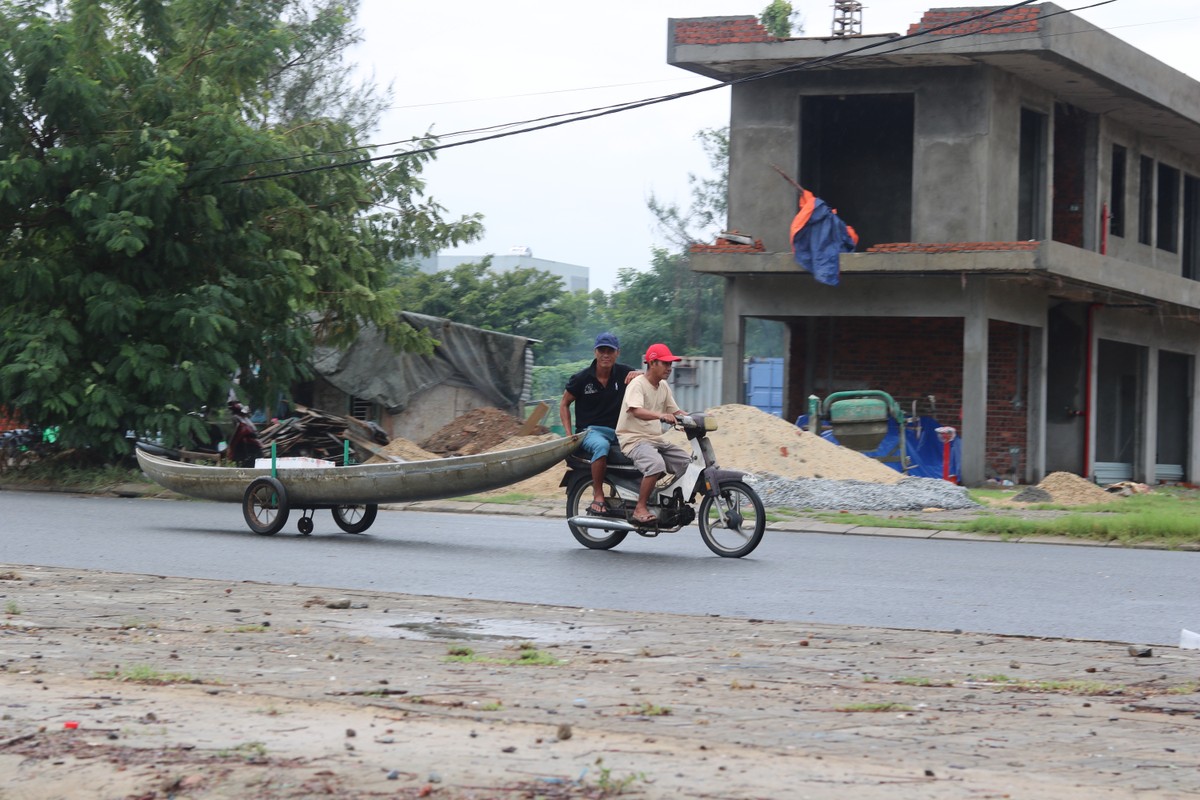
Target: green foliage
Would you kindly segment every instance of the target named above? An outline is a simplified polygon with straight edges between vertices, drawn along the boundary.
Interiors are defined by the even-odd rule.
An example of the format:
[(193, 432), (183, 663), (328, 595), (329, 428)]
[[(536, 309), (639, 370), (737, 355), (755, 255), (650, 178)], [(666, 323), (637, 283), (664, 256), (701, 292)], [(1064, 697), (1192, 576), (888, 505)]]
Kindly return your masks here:
[(319, 154), (353, 147), (379, 107), (370, 92), (350, 93), (333, 79), (348, 72), (340, 57), (355, 37), (349, 26), (355, 4), (318, 0), (264, 0), (255, 4), (184, 0), (129, 3), (103, 0), (53, 4), (0, 0), (0, 37), (8, 44), (0, 62), (0, 298), (0, 401), (33, 424), (61, 426), (64, 446), (89, 445), (106, 455), (126, 451), (125, 429), (160, 431), (169, 442), (184, 439), (196, 424), (185, 411), (223, 402), (238, 373), (248, 400), (263, 400), (302, 376), (314, 340), (346, 341), (364, 321), (380, 326), (397, 347), (428, 351), (433, 341), (397, 321), (397, 294), (386, 285), (385, 263), (478, 238), (479, 219), (443, 220), (444, 209), (424, 199), (420, 174), (428, 155), (315, 171), (348, 158)]
[(570, 376), (590, 365), (591, 358), (552, 365), (533, 367), (532, 386), (532, 397), (541, 400), (551, 400), (556, 403), (561, 397)]
[(664, 341), (678, 355), (719, 355), (723, 323), (723, 279), (691, 271), (686, 253), (673, 253), (657, 248), (653, 254), (651, 268), (645, 271), (623, 269), (618, 272), (618, 288), (612, 297), (612, 316), (622, 339), (624, 351), (636, 364), (647, 345)]
[(781, 38), (788, 38), (792, 36), (794, 26), (793, 21), (797, 14), (793, 7), (792, 3), (787, 0), (774, 0), (760, 13), (760, 20), (764, 27), (774, 36)]

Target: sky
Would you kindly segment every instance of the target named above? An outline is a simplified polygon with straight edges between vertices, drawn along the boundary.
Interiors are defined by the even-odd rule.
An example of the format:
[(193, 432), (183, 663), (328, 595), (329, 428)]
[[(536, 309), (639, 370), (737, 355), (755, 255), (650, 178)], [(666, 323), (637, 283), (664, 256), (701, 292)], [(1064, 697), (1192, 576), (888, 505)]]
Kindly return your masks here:
[[(351, 56), (363, 78), (394, 87), (392, 102), (371, 142), (397, 142), (430, 131), (441, 135), (692, 90), (714, 82), (666, 64), (668, 18), (758, 15), (769, 0), (611, 0), (599, 5), (560, 0), (454, 0), (442, 4), (409, 0), (361, 0), (358, 22), (366, 40)], [(666, 245), (646, 205), (650, 196), (686, 207), (690, 201), (689, 174), (707, 177), (712, 173), (696, 132), (729, 124), (729, 89), (721, 88), (679, 100), (532, 133), (444, 150), (425, 170), (427, 196), (444, 206), (451, 217), (481, 212), (486, 230), (483, 240), (443, 252), (448, 255), (508, 254), (513, 247), (529, 247), (535, 257), (589, 267), (591, 289), (613, 290), (620, 268), (647, 270), (654, 247)], [(1190, 76), (1200, 79), (1200, 6), (1193, 0), (1117, 0), (1087, 9), (1092, 0), (1059, 0), (1058, 4)], [(929, 8), (976, 5), (968, 0), (868, 0), (863, 11), (864, 34), (903, 33)], [(830, 34), (832, 0), (792, 0), (808, 37)]]

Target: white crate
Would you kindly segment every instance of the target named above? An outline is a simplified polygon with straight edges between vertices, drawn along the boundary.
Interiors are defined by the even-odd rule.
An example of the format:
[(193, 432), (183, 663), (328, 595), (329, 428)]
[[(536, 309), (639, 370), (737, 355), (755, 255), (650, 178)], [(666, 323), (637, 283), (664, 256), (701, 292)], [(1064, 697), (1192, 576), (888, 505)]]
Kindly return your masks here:
[[(319, 468), (336, 466), (333, 461), (308, 457), (282, 457), (275, 459), (276, 467), (280, 469), (295, 468)], [(255, 469), (269, 469), (272, 465), (272, 458), (258, 458), (255, 462)]]

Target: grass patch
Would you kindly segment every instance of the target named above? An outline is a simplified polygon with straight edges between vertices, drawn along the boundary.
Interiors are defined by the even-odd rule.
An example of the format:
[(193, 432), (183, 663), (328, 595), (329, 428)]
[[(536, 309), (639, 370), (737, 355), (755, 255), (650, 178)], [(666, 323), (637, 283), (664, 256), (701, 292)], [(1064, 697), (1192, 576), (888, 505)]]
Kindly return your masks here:
[[(630, 774), (622, 778), (614, 778), (610, 768), (599, 766), (599, 775), (596, 784), (601, 793), (600, 797), (607, 798), (622, 795), (636, 782), (645, 780), (645, 773)], [(602, 763), (598, 759), (597, 764)]]
[(950, 687), (954, 685), (953, 681), (944, 679), (940, 680), (936, 680), (926, 677), (901, 677), (894, 680), (893, 683), (904, 685), (924, 687)]
[(94, 493), (106, 491), (118, 485), (131, 483), (156, 486), (137, 469), (115, 465), (95, 465), (79, 463), (69, 451), (33, 461), (17, 469), (7, 470), (4, 474), (5, 482), (14, 485), (44, 486), (48, 484), (81, 492)]
[[(815, 518), (829, 523), (890, 528), (917, 528), (966, 532), (1012, 539), (1035, 536), (1054, 536), (1126, 545), (1154, 544), (1172, 548), (1200, 545), (1200, 527), (1195, 524), (1200, 509), (1200, 492), (1172, 487), (1159, 487), (1153, 493), (1116, 498), (1110, 503), (1075, 506), (1048, 504), (1031, 504), (1020, 508), (1032, 510), (1051, 510), (1065, 512), (1059, 517), (1033, 520), (1007, 514), (997, 508), (983, 508), (970, 520), (939, 520), (900, 513), (884, 517), (865, 514), (830, 512), (815, 512)], [(969, 491), (976, 500), (1012, 496), (1010, 491), (974, 489)]]
[(1127, 693), (1127, 687), (1119, 684), (1104, 683), (1099, 681), (1071, 680), (1054, 681), (1020, 680), (1002, 674), (979, 676), (968, 676), (968, 680), (981, 683), (996, 684), (999, 689), (1030, 692), (1057, 693), (1083, 696), (1122, 695)]
[(445, 661), (455, 663), (476, 663), (496, 665), (519, 666), (533, 665), (538, 666), (556, 666), (562, 664), (561, 660), (543, 651), (539, 650), (531, 643), (523, 642), (517, 646), (518, 654), (516, 658), (500, 658), (488, 656), (481, 656), (468, 647), (458, 646), (449, 648)]
[(184, 683), (203, 684), (203, 681), (190, 675), (178, 673), (163, 672), (147, 665), (135, 665), (123, 670), (119, 668), (96, 674), (99, 678), (118, 681), (154, 685), (162, 685)]
[(872, 703), (861, 703), (838, 707), (834, 710), (849, 713), (872, 713), (895, 712), (908, 712), (914, 709), (906, 704), (891, 702), (876, 702)]
[(15, 600), (8, 600), (5, 605), (5, 613), (12, 616), (18, 616), (23, 613), (21, 608)]
[(223, 758), (228, 758), (235, 757), (243, 759), (249, 762), (259, 762), (264, 760), (267, 755), (267, 750), (266, 745), (262, 742), (254, 741), (241, 744), (234, 748), (222, 750), (218, 751), (217, 755)]
[(668, 716), (672, 714), (671, 708), (667, 706), (661, 706), (647, 702), (644, 702), (632, 710), (631, 713), (636, 715), (649, 717)]
[(535, 495), (517, 492), (512, 492), (494, 496), (476, 495), (470, 495), (454, 498), (454, 500), (465, 502), (474, 502), (484, 504), (499, 504), (522, 505), (538, 499)]

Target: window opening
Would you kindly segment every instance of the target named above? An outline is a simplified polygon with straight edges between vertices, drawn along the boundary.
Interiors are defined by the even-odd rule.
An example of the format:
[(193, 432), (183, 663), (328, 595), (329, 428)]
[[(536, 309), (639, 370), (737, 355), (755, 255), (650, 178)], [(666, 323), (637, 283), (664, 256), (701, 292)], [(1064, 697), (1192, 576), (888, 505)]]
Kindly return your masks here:
[(1047, 115), (1028, 109), (1021, 109), (1019, 166), (1017, 239), (1023, 241), (1043, 239), (1043, 204), (1045, 176)]
[(1152, 244), (1153, 203), (1154, 199), (1154, 160), (1143, 155), (1139, 161), (1139, 201), (1138, 216), (1139, 220), (1138, 233), (1138, 239), (1139, 243), (1148, 245)]
[(1192, 175), (1185, 175), (1183, 183), (1183, 199), (1181, 276), (1194, 280), (1200, 280), (1200, 178)]
[(1113, 236), (1125, 237), (1125, 224), (1126, 204), (1125, 200), (1126, 184), (1127, 152), (1125, 147), (1118, 145), (1113, 145), (1112, 152), (1110, 184), (1109, 219), (1109, 234)]
[(1160, 163), (1158, 167), (1157, 206), (1157, 246), (1162, 250), (1174, 253), (1178, 251), (1179, 205), (1179, 196), (1180, 174), (1179, 170)]

